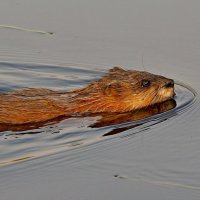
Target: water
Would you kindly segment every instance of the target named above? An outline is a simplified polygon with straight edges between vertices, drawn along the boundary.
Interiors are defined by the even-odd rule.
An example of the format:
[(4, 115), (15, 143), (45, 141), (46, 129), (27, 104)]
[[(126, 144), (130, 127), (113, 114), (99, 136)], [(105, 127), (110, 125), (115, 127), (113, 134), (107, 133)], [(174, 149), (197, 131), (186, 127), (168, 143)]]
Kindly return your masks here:
[[(4, 165), (16, 163), (35, 158), (57, 153), (61, 151), (77, 148), (104, 140), (103, 136), (113, 135), (119, 133), (124, 132), (130, 129), (133, 129), (131, 133), (132, 134), (148, 129), (155, 124), (160, 123), (188, 110), (192, 105), (194, 103), (196, 94), (195, 91), (188, 87), (177, 83), (175, 87), (176, 96), (175, 98), (176, 104), (175, 108), (165, 113), (159, 114), (135, 121), (130, 119), (126, 121), (124, 118), (128, 118), (129, 117), (122, 115), (123, 121), (117, 121), (116, 124), (103, 123), (97, 123), (101, 116), (91, 116), (79, 117), (77, 116), (56, 122), (50, 122), (43, 127), (40, 125), (36, 127), (28, 129), (17, 127), (17, 129), (12, 131), (5, 131), (0, 133), (0, 139), (1, 143), (0, 152), (0, 165)], [(103, 71), (92, 70), (88, 68), (82, 68), (74, 66), (63, 66), (37, 65), (24, 63), (13, 64), (15, 63), (2, 62), (0, 64), (2, 84), (0, 88), (1, 92), (7, 92), (14, 89), (20, 89), (30, 87), (42, 87), (57, 90), (73, 89), (86, 84), (94, 79), (101, 78)], [(127, 134), (123, 133), (123, 137), (127, 137)]]
[(21, 0), (17, 2), (6, 1), (0, 3), (0, 17), (3, 24), (45, 31), (54, 33), (52, 35), (0, 27), (0, 91), (5, 92), (17, 89), (33, 87), (42, 87), (57, 90), (69, 90), (82, 87), (102, 76), (107, 70), (116, 65), (122, 65), (128, 69), (145, 70), (175, 79), (176, 98), (177, 106), (171, 110), (142, 120), (123, 122), (96, 128), (90, 126), (99, 120), (98, 116), (75, 117), (32, 130), (16, 131), (6, 131), (0, 133), (0, 189), (1, 199), (100, 199), (181, 199), (193, 199), (198, 200), (200, 196), (200, 149), (199, 120), (200, 114), (199, 93), (200, 89), (199, 78), (200, 53), (199, 30), (199, 3), (195, 1), (160, 1), (154, 0), (150, 2), (145, 0), (123, 1), (55, 1), (27, 1)]

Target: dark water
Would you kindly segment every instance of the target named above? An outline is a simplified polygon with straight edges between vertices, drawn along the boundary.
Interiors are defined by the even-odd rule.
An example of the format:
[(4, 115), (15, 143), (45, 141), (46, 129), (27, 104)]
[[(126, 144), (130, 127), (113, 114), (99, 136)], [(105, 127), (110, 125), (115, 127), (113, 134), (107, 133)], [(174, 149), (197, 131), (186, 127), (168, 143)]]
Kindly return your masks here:
[[(0, 199), (60, 199), (80, 200), (125, 199), (165, 199), (196, 200), (200, 199), (200, 105), (199, 98), (200, 86), (199, 81), (200, 67), (200, 41), (199, 37), (200, 25), (199, 2), (179, 0), (167, 1), (148, 0), (102, 1), (67, 1), (59, 0), (55, 2), (51, 0), (34, 1), (21, 0), (0, 2), (0, 17), (2, 25), (0, 29), (0, 91), (4, 92), (22, 88), (41, 87), (58, 90), (69, 90), (79, 88), (100, 77), (112, 66), (121, 65), (128, 69), (145, 70), (175, 79), (176, 98), (177, 106), (171, 110), (136, 122), (127, 122), (96, 128), (90, 126), (98, 121), (99, 117), (89, 116), (67, 119), (35, 129), (23, 131), (6, 131), (0, 133)], [(21, 27), (26, 29), (8, 28), (4, 25)], [(111, 132), (118, 133), (103, 137)], [(54, 34), (46, 34), (45, 30)]]

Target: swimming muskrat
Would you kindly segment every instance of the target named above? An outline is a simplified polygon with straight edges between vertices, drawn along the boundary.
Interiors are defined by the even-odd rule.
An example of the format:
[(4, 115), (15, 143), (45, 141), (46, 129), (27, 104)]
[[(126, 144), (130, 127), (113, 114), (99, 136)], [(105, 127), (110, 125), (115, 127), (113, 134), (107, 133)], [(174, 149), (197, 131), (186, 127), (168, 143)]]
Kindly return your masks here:
[(84, 88), (68, 92), (59, 91), (54, 91), (46, 89), (27, 89), (6, 93), (0, 95), (0, 124), (11, 124), (17, 125), (31, 123), (36, 123), (53, 119), (60, 116), (85, 113), (123, 113), (147, 107), (170, 99), (175, 95), (174, 90), (174, 80), (142, 71), (126, 70), (119, 67), (114, 67), (104, 76), (100, 79), (91, 83)]

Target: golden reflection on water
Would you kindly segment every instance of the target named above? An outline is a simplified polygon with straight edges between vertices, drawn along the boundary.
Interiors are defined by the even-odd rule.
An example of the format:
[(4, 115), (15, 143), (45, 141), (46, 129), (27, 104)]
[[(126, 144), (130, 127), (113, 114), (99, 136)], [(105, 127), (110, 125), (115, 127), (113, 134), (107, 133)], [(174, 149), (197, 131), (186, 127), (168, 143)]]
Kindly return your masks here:
[(35, 157), (31, 156), (26, 156), (24, 157), (20, 157), (16, 159), (10, 160), (8, 160), (0, 161), (0, 166), (2, 166), (12, 164), (18, 163), (24, 161), (29, 160)]

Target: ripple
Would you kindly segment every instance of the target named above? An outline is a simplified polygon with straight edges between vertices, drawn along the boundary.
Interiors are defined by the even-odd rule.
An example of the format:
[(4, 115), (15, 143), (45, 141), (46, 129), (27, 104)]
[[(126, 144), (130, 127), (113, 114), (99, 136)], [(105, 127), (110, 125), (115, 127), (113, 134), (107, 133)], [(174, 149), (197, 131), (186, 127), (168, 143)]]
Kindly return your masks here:
[[(121, 121), (115, 124), (105, 124), (97, 127), (97, 123), (101, 116), (75, 116), (68, 119), (59, 120), (57, 123), (50, 122), (44, 126), (42, 125), (35, 127), (31, 130), (6, 131), (0, 133), (0, 165), (4, 165), (16, 163), (61, 152), (84, 147), (91, 144), (96, 144), (101, 141), (104, 141), (116, 138), (124, 138), (131, 137), (136, 134), (142, 133), (156, 125), (171, 119), (188, 111), (189, 110), (193, 109), (195, 103), (198, 99), (197, 94), (191, 87), (177, 81), (175, 85), (175, 89), (176, 95), (175, 99), (176, 103), (176, 107), (162, 113), (147, 117), (143, 119), (125, 121)], [(63, 66), (57, 65), (51, 65), (19, 63), (0, 62), (0, 91), (7, 91), (20, 88), (29, 87), (45, 87), (51, 89), (62, 90), (77, 88), (86, 84), (91, 81), (101, 77), (104, 72), (94, 68), (70, 65)], [(103, 136), (110, 136), (108, 137), (101, 137)]]

